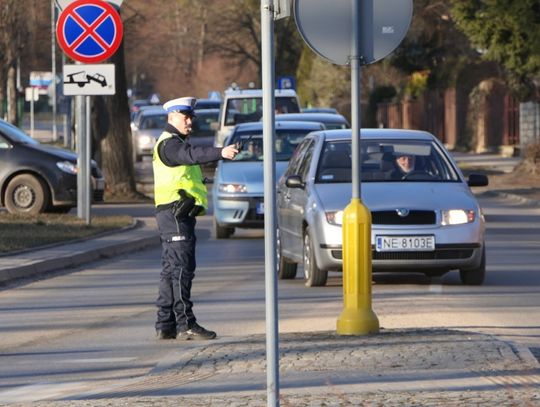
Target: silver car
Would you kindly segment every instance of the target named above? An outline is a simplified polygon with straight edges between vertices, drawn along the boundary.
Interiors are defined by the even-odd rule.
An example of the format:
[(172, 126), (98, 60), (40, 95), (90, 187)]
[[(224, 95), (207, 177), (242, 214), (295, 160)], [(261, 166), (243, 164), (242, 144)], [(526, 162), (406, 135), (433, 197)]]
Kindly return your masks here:
[[(214, 221), (214, 230), (216, 238), (229, 238), (234, 232), (235, 228), (264, 228), (264, 202), (263, 195), (264, 191), (263, 172), (263, 126), (261, 122), (238, 124), (225, 144), (238, 143), (242, 144), (242, 150), (233, 161), (223, 160), (218, 163), (215, 174), (212, 193)], [(324, 129), (323, 124), (312, 122), (286, 122), (276, 123), (275, 130), (276, 134), (275, 145), (276, 169), (276, 179), (283, 173), (294, 150), (309, 132)]]
[[(432, 134), (411, 130), (367, 129), (361, 131), (361, 199), (372, 214), (371, 242), (373, 271), (404, 271), (421, 272), (431, 276), (441, 275), (450, 270), (459, 269), (462, 283), (476, 286), (483, 283), (485, 272), (484, 217), (470, 187), (487, 185), (488, 181), (485, 175), (473, 174), (466, 180), (445, 147)], [(351, 202), (351, 130), (334, 130), (311, 133), (296, 150), (278, 184), (278, 239), (279, 279), (295, 278), (298, 264), (303, 262), (306, 286), (326, 285), (328, 271), (342, 271), (342, 222), (343, 210)], [(399, 168), (398, 163), (405, 155), (412, 164), (406, 172)]]
[(144, 156), (152, 156), (154, 146), (157, 140), (163, 131), (167, 122), (167, 112), (160, 106), (142, 107), (131, 124), (133, 148), (133, 161), (140, 162)]

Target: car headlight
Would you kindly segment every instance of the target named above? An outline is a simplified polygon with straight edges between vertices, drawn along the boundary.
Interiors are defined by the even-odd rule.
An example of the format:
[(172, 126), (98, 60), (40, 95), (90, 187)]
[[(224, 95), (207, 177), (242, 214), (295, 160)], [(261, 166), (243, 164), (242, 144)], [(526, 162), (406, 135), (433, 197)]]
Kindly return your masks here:
[(219, 184), (218, 188), (219, 192), (230, 193), (243, 193), (247, 192), (247, 189), (245, 184), (234, 184), (230, 183), (232, 184)]
[(442, 225), (454, 225), (470, 223), (474, 222), (475, 218), (475, 211), (471, 210), (455, 209), (449, 210), (443, 210), (442, 213), (442, 222), (441, 220)]
[(62, 171), (73, 175), (77, 174), (78, 170), (77, 166), (74, 163), (67, 161), (56, 162), (57, 167)]
[(325, 213), (327, 222), (333, 225), (341, 226), (343, 221), (343, 211), (341, 210), (339, 211), (327, 212)]
[(153, 137), (144, 135), (145, 136), (140, 136), (138, 140), (140, 146), (150, 146), (154, 144), (155, 140)]

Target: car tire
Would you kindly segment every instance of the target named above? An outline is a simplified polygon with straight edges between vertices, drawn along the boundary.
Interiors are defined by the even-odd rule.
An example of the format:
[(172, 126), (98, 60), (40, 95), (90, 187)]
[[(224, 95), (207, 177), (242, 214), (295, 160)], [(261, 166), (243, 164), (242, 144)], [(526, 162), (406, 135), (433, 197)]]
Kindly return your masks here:
[(41, 179), (29, 174), (22, 174), (13, 178), (9, 183), (6, 189), (5, 196), (5, 206), (9, 213), (20, 214), (36, 215), (45, 211), (49, 206), (50, 196), (50, 192), (46, 183)]
[(486, 262), (485, 247), (482, 252), (482, 257), (480, 265), (476, 268), (472, 269), (464, 269), (460, 270), (460, 279), (463, 285), (482, 285), (485, 279), (486, 269)]
[(214, 218), (213, 227), (214, 225), (214, 232), (216, 239), (226, 239), (230, 237), (234, 232), (234, 228), (220, 226)]
[(323, 270), (318, 267), (315, 256), (314, 251), (313, 243), (310, 236), (310, 229), (309, 227), (304, 231), (303, 246), (304, 274), (305, 276), (305, 285), (309, 287), (323, 286), (326, 285), (327, 280), (328, 272), (327, 270)]
[(295, 279), (297, 272), (297, 263), (291, 261), (283, 256), (281, 249), (281, 242), (278, 228), (276, 235), (277, 239), (276, 240), (278, 264), (278, 279)]

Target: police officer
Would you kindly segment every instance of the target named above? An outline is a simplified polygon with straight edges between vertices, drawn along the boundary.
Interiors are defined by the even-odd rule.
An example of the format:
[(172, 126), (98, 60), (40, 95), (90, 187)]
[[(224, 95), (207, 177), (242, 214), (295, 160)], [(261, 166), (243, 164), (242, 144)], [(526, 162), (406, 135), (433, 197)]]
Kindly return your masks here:
[(188, 139), (192, 129), (196, 99), (192, 97), (184, 97), (168, 101), (163, 106), (168, 114), (168, 122), (163, 132), (157, 141), (153, 151), (154, 195), (156, 210), (156, 217), (162, 243), (162, 270), (160, 275), (159, 294), (156, 303), (158, 309), (157, 313), (156, 332), (159, 339), (178, 339), (182, 340), (201, 339), (207, 340), (216, 338), (216, 333), (206, 329), (198, 324), (192, 309), (191, 288), (196, 266), (195, 255), (196, 238), (195, 233), (196, 216), (203, 214), (208, 206), (207, 191), (199, 164), (225, 159), (233, 159), (238, 152), (234, 144), (221, 148), (197, 146), (191, 146)]

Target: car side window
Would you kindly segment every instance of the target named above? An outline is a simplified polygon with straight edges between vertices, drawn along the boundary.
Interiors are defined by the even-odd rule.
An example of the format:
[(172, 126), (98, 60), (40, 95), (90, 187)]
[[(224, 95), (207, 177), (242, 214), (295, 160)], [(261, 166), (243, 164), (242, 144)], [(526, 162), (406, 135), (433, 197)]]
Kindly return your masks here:
[(311, 143), (308, 147), (305, 153), (301, 163), (298, 169), (297, 175), (298, 174), (301, 178), (304, 182), (306, 180), (307, 176), (309, 170), (314, 149), (314, 143)]
[(315, 142), (311, 139), (304, 139), (295, 150), (289, 162), (289, 165), (286, 171), (285, 175), (289, 175), (298, 174), (298, 168), (301, 162), (305, 152), (308, 147)]

